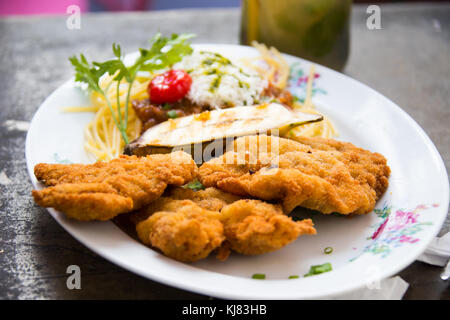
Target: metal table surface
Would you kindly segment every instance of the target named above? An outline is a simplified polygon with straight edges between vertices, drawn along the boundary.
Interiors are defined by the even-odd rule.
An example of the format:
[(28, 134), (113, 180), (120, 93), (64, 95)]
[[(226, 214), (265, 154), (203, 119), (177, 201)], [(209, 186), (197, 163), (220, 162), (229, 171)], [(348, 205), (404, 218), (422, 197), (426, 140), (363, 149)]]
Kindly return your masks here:
[[(87, 14), (81, 15), (81, 30), (69, 30), (66, 26), (66, 17), (13, 17), (0, 19), (0, 150), (0, 299), (7, 299), (183, 299), (208, 297), (166, 286), (140, 277), (118, 267), (98, 256), (80, 244), (59, 226), (45, 210), (35, 205), (30, 194), (32, 187), (27, 173), (24, 152), (27, 123), (45, 98), (62, 83), (73, 75), (67, 57), (82, 52), (98, 59), (110, 57), (111, 42), (119, 42), (128, 53), (146, 45), (146, 41), (159, 29), (163, 34), (190, 32), (198, 34), (194, 42), (238, 43), (239, 9), (206, 9), (147, 12), (143, 13)], [(450, 97), (449, 93), (450, 61), (450, 4), (401, 4), (381, 6), (381, 30), (367, 30), (365, 5), (354, 6), (351, 27), (352, 38), (350, 55), (345, 73), (377, 90), (397, 103), (421, 125), (440, 151), (448, 171), (450, 167)], [(410, 284), (404, 299), (450, 299), (450, 291), (447, 283), (438, 279), (442, 268), (415, 262), (399, 274)], [(82, 272), (82, 290), (68, 290), (66, 286), (66, 267), (72, 264), (80, 265)], [(441, 231), (441, 235), (449, 231), (450, 221), (448, 217)]]

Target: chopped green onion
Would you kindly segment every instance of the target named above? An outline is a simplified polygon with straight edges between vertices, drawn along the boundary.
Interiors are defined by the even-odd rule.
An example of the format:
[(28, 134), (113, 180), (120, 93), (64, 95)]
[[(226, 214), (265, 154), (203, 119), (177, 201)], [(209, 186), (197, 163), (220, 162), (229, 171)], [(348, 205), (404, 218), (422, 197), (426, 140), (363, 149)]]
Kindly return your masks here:
[(194, 191), (197, 191), (205, 189), (204, 185), (199, 181), (197, 180), (195, 180), (183, 186), (183, 188), (188, 188)]
[(289, 279), (296, 279), (300, 277), (297, 275), (292, 275), (287, 278)]
[(254, 279), (258, 279), (262, 280), (260, 279), (265, 279), (266, 277), (266, 275), (264, 274), (253, 274), (252, 277)]
[(332, 267), (330, 263), (324, 263), (326, 264), (319, 265), (315, 265), (311, 266), (309, 271), (308, 273), (303, 276), (306, 277), (323, 273), (328, 272), (332, 270)]
[(168, 117), (173, 119), (178, 117), (177, 112), (175, 110), (171, 110), (167, 112), (167, 115)]
[(331, 247), (327, 247), (324, 249), (324, 253), (327, 254), (331, 254), (333, 252), (333, 248)]
[(170, 110), (172, 108), (170, 104), (166, 103), (164, 103), (162, 107), (164, 111), (165, 110)]

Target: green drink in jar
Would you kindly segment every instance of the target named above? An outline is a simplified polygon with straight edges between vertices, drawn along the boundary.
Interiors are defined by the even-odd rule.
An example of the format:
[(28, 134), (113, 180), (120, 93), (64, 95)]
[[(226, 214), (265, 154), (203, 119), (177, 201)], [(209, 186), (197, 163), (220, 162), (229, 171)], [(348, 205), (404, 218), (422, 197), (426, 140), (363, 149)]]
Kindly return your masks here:
[(242, 44), (250, 45), (253, 40), (276, 48), (280, 51), (307, 59), (332, 68), (336, 70), (342, 70), (346, 62), (349, 51), (349, 26), (352, 0), (242, 0), (241, 35), (240, 39)]

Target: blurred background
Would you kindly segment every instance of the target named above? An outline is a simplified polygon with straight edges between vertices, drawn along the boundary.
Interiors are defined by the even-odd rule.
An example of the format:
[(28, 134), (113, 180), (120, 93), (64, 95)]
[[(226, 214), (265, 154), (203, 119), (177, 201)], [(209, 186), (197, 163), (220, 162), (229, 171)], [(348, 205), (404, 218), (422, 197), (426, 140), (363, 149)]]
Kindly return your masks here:
[[(6, 1), (2, 0), (0, 3), (0, 15), (26, 15), (49, 14), (65, 14), (66, 10), (69, 5), (78, 5), (82, 12), (126, 11), (138, 11), (161, 10), (191, 8), (214, 8), (239, 7), (242, 0), (39, 0), (35, 1), (23, 0)], [(371, 3), (369, 4), (384, 3), (421, 2), (417, 0), (354, 0), (353, 3)], [(434, 0), (434, 2), (443, 2), (446, 0)]]

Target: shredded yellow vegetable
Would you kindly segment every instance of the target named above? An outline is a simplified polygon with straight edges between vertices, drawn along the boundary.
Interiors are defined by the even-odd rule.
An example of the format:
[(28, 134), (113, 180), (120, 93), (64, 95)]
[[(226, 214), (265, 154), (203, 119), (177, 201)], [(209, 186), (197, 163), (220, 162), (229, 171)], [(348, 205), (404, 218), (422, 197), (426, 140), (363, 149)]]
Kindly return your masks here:
[[(64, 111), (71, 112), (95, 112), (95, 116), (93, 120), (88, 123), (84, 130), (85, 142), (84, 146), (86, 151), (94, 155), (97, 160), (110, 160), (119, 156), (123, 151), (125, 144), (115, 123), (110, 109), (108, 107), (105, 100), (100, 94), (93, 92), (91, 95), (91, 101), (92, 105), (87, 107), (72, 107), (64, 108)], [(112, 80), (114, 76), (106, 76), (100, 81), (100, 86), (105, 92), (112, 105), (112, 109), (116, 111), (114, 115), (118, 116), (116, 90), (117, 82)], [(130, 95), (130, 100), (148, 98), (147, 89), (150, 78), (138, 77), (133, 83)], [(141, 122), (137, 117), (133, 108), (129, 105), (128, 110), (127, 134), (130, 140), (134, 140), (139, 136), (141, 128)], [(128, 83), (124, 81), (120, 84), (119, 91), (120, 93), (119, 100), (122, 119), (124, 117), (126, 96), (128, 88)]]
[[(263, 77), (280, 89), (286, 89), (290, 72), (289, 65), (278, 50), (272, 47), (269, 49), (264, 44), (260, 44), (254, 41), (252, 44), (259, 52), (261, 55), (253, 58), (245, 58), (241, 60), (246, 66), (256, 71)], [(305, 136), (312, 137), (319, 136), (329, 138), (339, 135), (330, 119), (322, 114), (325, 120), (315, 123), (303, 125), (295, 128), (286, 133), (286, 137), (294, 139), (299, 136)], [(313, 84), (316, 66), (312, 65), (309, 72), (306, 91), (306, 97), (303, 103), (295, 102), (293, 106), (303, 112), (314, 114), (319, 114), (312, 101), (313, 90)]]

